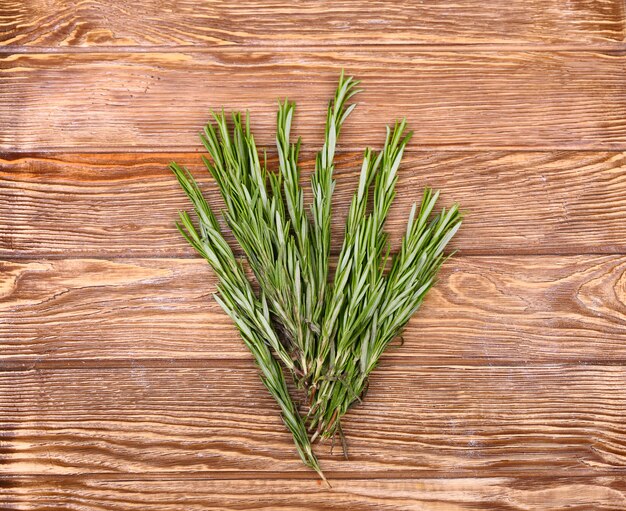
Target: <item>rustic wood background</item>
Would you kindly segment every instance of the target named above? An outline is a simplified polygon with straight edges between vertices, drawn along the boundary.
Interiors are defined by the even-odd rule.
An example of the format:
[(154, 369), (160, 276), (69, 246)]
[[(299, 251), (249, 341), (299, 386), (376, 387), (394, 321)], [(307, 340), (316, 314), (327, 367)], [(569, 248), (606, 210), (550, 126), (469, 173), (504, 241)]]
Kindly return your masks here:
[[(626, 509), (626, 20), (624, 0), (305, 1), (217, 0), (0, 0), (0, 509), (21, 510), (373, 510), (587, 510)], [(338, 214), (344, 217), (363, 146), (381, 144), (384, 124), (405, 114), (415, 132), (400, 178), (398, 200), (389, 223), (395, 245), (411, 203), (425, 184), (443, 188), (443, 203), (459, 200), (470, 213), (454, 247), (460, 250), (408, 329), (405, 346), (390, 353), (373, 379), (367, 402), (350, 413), (344, 426), (350, 445), (349, 462), (326, 446), (318, 450), (334, 489), (328, 490), (302, 466), (250, 359), (226, 317), (210, 297), (214, 284), (210, 269), (184, 245), (172, 222), (186, 201), (166, 166), (173, 158), (202, 175), (197, 134), (212, 107), (250, 108), (259, 144), (272, 146), (277, 98), (287, 96), (298, 102), (297, 132), (303, 136), (305, 174), (321, 141), (325, 107), (341, 68), (363, 80), (365, 91), (344, 133), (338, 171)], [(219, 205), (214, 185), (202, 178), (212, 202)]]

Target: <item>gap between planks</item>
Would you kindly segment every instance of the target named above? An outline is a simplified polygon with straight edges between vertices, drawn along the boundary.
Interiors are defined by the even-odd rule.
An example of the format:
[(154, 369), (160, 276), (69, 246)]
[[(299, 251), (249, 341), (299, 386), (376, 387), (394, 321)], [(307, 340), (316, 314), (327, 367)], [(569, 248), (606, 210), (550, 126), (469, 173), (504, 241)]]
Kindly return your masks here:
[[(48, 359), (44, 357), (37, 359), (8, 358), (3, 360), (0, 356), (0, 373), (54, 370), (124, 370), (137, 368), (146, 369), (162, 369), (166, 368), (189, 369), (199, 368), (206, 369), (240, 369), (253, 370), (257, 367), (252, 359), (230, 358), (186, 358), (174, 357), (166, 359), (158, 358), (135, 358), (124, 360), (103, 360), (95, 358), (74, 359), (66, 358)], [(626, 359), (597, 359), (573, 362), (571, 358), (560, 358), (556, 357), (548, 362), (531, 361), (501, 358), (478, 357), (455, 360), (442, 357), (433, 357), (426, 359), (422, 356), (389, 356), (385, 355), (377, 369), (446, 368), (473, 368), (478, 367), (501, 368), (568, 368), (591, 367), (601, 368), (606, 367), (626, 367)]]
[[(121, 253), (104, 256), (85, 252), (71, 255), (67, 255), (55, 253), (39, 253), (35, 255), (28, 253), (5, 254), (0, 257), (0, 262), (23, 261), (50, 260), (54, 261), (71, 260), (82, 260), (86, 259), (100, 261), (119, 261), (131, 259), (161, 260), (166, 259), (185, 261), (202, 260), (201, 256), (187, 255), (149, 255), (139, 255), (132, 253)], [(626, 251), (578, 251), (574, 250), (566, 251), (536, 252), (538, 253), (521, 252), (475, 251), (471, 249), (463, 249), (456, 252), (455, 257), (474, 258), (492, 257), (505, 259), (512, 257), (528, 258), (547, 257), (592, 256), (621, 256), (626, 255)], [(338, 249), (331, 252), (331, 256), (338, 257)]]
[[(0, 490), (3, 486), (2, 482), (26, 482), (32, 479), (37, 479), (63, 482), (68, 480), (77, 481), (85, 479), (116, 482), (133, 481), (189, 481), (222, 480), (226, 481), (249, 480), (303, 480), (320, 481), (318, 476), (313, 472), (299, 471), (276, 471), (234, 470), (232, 471), (187, 471), (183, 472), (171, 471), (140, 473), (85, 472), (79, 474), (51, 474), (47, 473), (9, 474), (0, 474)], [(540, 478), (554, 478), (565, 477), (569, 480), (584, 480), (590, 478), (612, 477), (624, 473), (626, 469), (616, 468), (612, 470), (573, 468), (565, 469), (528, 470), (499, 469), (494, 473), (482, 468), (478, 471), (473, 469), (455, 470), (452, 476), (445, 471), (435, 470), (391, 470), (364, 472), (358, 471), (324, 471), (327, 479), (365, 481), (378, 479), (383, 480), (454, 480), (466, 478), (488, 479), (492, 477), (503, 478), (513, 478), (525, 480), (534, 480)]]
[[(85, 155), (109, 155), (116, 156), (121, 154), (130, 155), (144, 155), (157, 154), (188, 155), (195, 152), (187, 146), (168, 146), (164, 145), (157, 148), (133, 148), (129, 150), (112, 151), (108, 148), (100, 149), (95, 146), (90, 147), (50, 146), (46, 149), (39, 150), (35, 152), (29, 149), (22, 150), (14, 149), (7, 151), (0, 150), (0, 159), (12, 162), (30, 158), (42, 157), (42, 158), (68, 154)], [(404, 155), (427, 153), (445, 152), (464, 153), (518, 152), (532, 153), (549, 152), (593, 153), (622, 153), (626, 151), (626, 147), (614, 149), (598, 148), (594, 149), (587, 146), (576, 147), (572, 145), (564, 146), (559, 145), (533, 146), (496, 146), (466, 147), (454, 145), (447, 146), (420, 144), (419, 146), (407, 147)], [(357, 151), (364, 152), (360, 148), (353, 150), (337, 150), (335, 155), (349, 154)], [(196, 154), (207, 154), (199, 145)], [(299, 155), (311, 154), (315, 151), (303, 151)], [(267, 147), (268, 153), (275, 148)]]
[(60, 47), (36, 46), (8, 46), (0, 47), (0, 55), (23, 54), (94, 54), (115, 53), (119, 54), (144, 53), (237, 53), (243, 51), (269, 51), (277, 53), (299, 53), (303, 51), (323, 51), (347, 49), (354, 52), (375, 50), (400, 52), (404, 51), (441, 52), (465, 50), (475, 52), (527, 51), (536, 52), (609, 52), (622, 53), (626, 52), (626, 43), (594, 44), (578, 45), (562, 44), (472, 43), (417, 44), (413, 43), (379, 44), (362, 42), (364, 43), (319, 45), (301, 44), (275, 46), (269, 45), (237, 44), (218, 46), (203, 47), (179, 45), (175, 46), (115, 46), (81, 47), (64, 46)]

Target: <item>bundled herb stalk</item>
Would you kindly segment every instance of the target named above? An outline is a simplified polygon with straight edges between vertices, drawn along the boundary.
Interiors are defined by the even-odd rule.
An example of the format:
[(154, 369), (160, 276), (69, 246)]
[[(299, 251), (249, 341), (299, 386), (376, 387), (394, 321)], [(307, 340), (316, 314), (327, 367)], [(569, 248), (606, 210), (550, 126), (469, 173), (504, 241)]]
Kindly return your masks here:
[[(298, 162), (301, 141), (291, 142), (291, 129), (295, 105), (287, 101), (278, 104), (277, 131), (278, 172), (268, 170), (265, 158), (261, 161), (247, 117), (235, 112), (230, 124), (224, 113), (214, 114), (214, 124), (208, 123), (201, 138), (211, 158), (202, 159), (216, 182), (226, 205), (224, 218), (240, 246), (257, 283), (258, 291), (253, 288), (241, 265), (221, 233), (218, 221), (190, 173), (173, 162), (170, 166), (193, 205), (198, 222), (197, 228), (186, 211), (180, 214), (179, 230), (196, 251), (209, 262), (219, 280), (215, 299), (231, 317), (259, 367), (263, 383), (279, 405), (283, 419), (305, 464), (324, 477), (310, 444), (318, 438), (342, 437), (341, 418), (355, 402), (360, 402), (367, 389), (369, 377), (389, 344), (398, 337), (434, 282), (445, 257), (443, 251), (462, 223), (458, 206), (432, 214), (439, 194), (426, 188), (420, 205), (414, 203), (399, 253), (391, 258), (384, 224), (394, 197), (400, 162), (411, 135), (404, 120), (388, 129), (382, 151), (365, 150), (358, 186), (351, 203), (345, 229), (344, 241), (331, 276), (331, 204), (335, 183), (333, 176), (335, 150), (342, 126), (356, 104), (346, 104), (357, 92), (357, 82), (342, 73), (335, 95), (327, 110), (324, 146), (317, 155), (315, 169), (311, 177), (312, 202), (308, 213), (305, 205)], [(289, 392), (285, 371), (291, 376), (299, 392), (305, 393), (307, 407), (299, 410)]]

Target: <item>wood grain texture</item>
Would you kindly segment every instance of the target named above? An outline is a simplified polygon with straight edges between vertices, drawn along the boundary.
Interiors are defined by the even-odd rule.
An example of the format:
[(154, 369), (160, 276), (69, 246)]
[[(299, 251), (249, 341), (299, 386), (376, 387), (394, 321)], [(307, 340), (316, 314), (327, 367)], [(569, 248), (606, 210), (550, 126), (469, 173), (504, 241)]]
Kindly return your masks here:
[[(397, 249), (413, 201), (418, 200), (424, 185), (442, 189), (441, 205), (448, 205), (456, 199), (467, 212), (466, 221), (453, 246), (464, 254), (541, 254), (626, 253), (626, 153), (580, 152), (433, 152), (408, 153), (401, 168), (397, 196), (387, 223), (393, 248)], [(211, 204), (217, 212), (224, 208), (223, 203), (198, 154), (68, 154), (0, 158), (0, 257), (40, 258), (50, 256), (106, 257), (130, 256), (149, 257), (194, 256), (173, 225), (179, 211), (189, 209), (188, 202), (167, 166), (173, 160), (187, 166), (199, 179)], [(355, 189), (361, 164), (362, 153), (346, 153), (338, 157), (333, 248), (339, 251), (349, 202)], [(304, 189), (308, 193), (308, 178), (315, 162), (311, 154), (302, 154)], [(277, 167), (273, 150), (268, 161), (271, 168)]]
[(298, 103), (296, 130), (304, 136), (305, 148), (312, 143), (317, 147), (322, 138), (326, 104), (332, 93), (341, 68), (361, 79), (365, 91), (359, 98), (360, 104), (343, 133), (342, 148), (356, 150), (368, 144), (380, 144), (385, 124), (405, 115), (416, 133), (410, 150), (434, 147), (445, 149), (473, 148), (594, 149), (624, 150), (626, 146), (626, 54), (622, 52), (502, 52), (452, 51), (427, 52), (411, 49), (390, 51), (365, 50), (323, 51), (220, 50), (186, 53), (13, 54), (0, 58), (0, 125), (12, 127), (0, 132), (0, 151), (25, 152), (79, 150), (83, 152), (178, 150), (198, 149), (197, 133), (208, 119), (209, 108), (250, 109), (254, 132), (260, 145), (273, 145), (276, 99), (287, 96)]
[(624, 42), (624, 4), (618, 1), (594, 0), (527, 0), (479, 2), (474, 1), (450, 2), (373, 1), (365, 3), (352, 0), (329, 2), (313, 2), (304, 0), (265, 2), (254, 0), (233, 2), (209, 0), (178, 0), (170, 6), (159, 2), (118, 0), (109, 1), (33, 0), (26, 2), (4, 0), (0, 45), (8, 46), (93, 48), (115, 46), (139, 46), (143, 47), (176, 46), (268, 45), (275, 46), (410, 44), (570, 44), (576, 45), (618, 43)]
[[(27, 367), (80, 365), (96, 359), (98, 364), (114, 364), (128, 360), (159, 359), (169, 364), (178, 361), (250, 358), (230, 321), (211, 297), (215, 284), (211, 271), (203, 260), (149, 259), (126, 260), (55, 260), (0, 262), (0, 350), (4, 367)], [(425, 363), (515, 364), (557, 362), (602, 362), (612, 364), (626, 361), (626, 256), (456, 257), (446, 266), (436, 287), (432, 290), (420, 312), (411, 320), (404, 336), (405, 346), (389, 353), (389, 358), (399, 364), (402, 360)]]
[[(344, 431), (349, 441), (349, 461), (325, 444), (317, 450), (329, 477), (345, 476), (424, 477), (494, 477), (539, 472), (554, 475), (623, 475), (626, 414), (624, 407), (626, 371), (625, 367), (552, 365), (529, 367), (406, 366), (400, 369), (381, 367), (372, 378), (367, 400), (346, 415)], [(225, 471), (237, 479), (237, 471), (256, 471), (270, 475), (277, 472), (302, 473), (315, 478), (297, 458), (290, 436), (280, 421), (275, 404), (261, 384), (255, 369), (152, 367), (136, 363), (114, 369), (12, 371), (0, 373), (0, 404), (5, 432), (0, 470), (4, 474), (176, 473), (187, 474), (208, 471)]]
[(134, 507), (149, 511), (193, 511), (257, 509), (262, 508), (290, 511), (364, 510), (379, 511), (473, 511), (496, 510), (519, 511), (565, 511), (588, 509), (596, 511), (622, 511), (626, 505), (624, 478), (619, 476), (575, 477), (545, 476), (541, 479), (516, 477), (466, 478), (359, 480), (334, 479), (332, 491), (325, 490), (315, 481), (275, 479), (224, 480), (197, 477), (183, 479), (165, 475), (160, 475), (154, 478), (129, 480), (128, 476), (83, 477), (79, 478), (23, 477), (0, 481), (6, 485), (4, 489), (0, 486), (0, 502), (4, 495), (8, 509), (59, 511), (125, 511)]
[[(116, 0), (0, 0), (0, 509), (13, 511), (230, 510), (256, 509), (305, 510), (626, 510), (626, 8), (623, 0), (365, 1), (208, 0), (164, 2)], [(398, 200), (389, 220), (395, 248), (411, 204), (425, 184), (444, 189), (442, 203), (459, 200), (470, 213), (454, 248), (460, 249), (406, 332), (404, 346), (385, 355), (364, 404), (351, 409), (345, 420), (350, 460), (325, 445), (317, 449), (334, 489), (328, 491), (298, 460), (293, 444), (230, 321), (209, 296), (216, 285), (209, 268), (185, 247), (171, 222), (187, 202), (165, 167), (174, 158), (200, 174), (198, 133), (212, 108), (249, 109), (259, 145), (273, 147), (276, 99), (297, 100), (296, 132), (304, 137), (304, 176), (322, 139), (325, 110), (341, 68), (363, 80), (363, 92), (340, 145), (334, 242), (337, 247), (362, 148), (382, 143), (384, 125), (404, 115), (415, 132), (400, 178)], [(213, 183), (201, 179), (212, 205), (220, 205)]]

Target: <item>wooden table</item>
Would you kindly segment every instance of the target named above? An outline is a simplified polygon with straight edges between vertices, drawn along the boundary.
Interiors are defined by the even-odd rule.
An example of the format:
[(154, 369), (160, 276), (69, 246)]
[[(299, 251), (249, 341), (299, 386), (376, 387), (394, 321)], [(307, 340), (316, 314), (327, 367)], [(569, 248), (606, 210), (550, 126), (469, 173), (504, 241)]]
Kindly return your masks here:
[[(252, 509), (587, 510), (626, 509), (626, 79), (625, 6), (623, 0), (368, 1), (258, 1), (0, 0), (0, 510), (165, 510)], [(304, 139), (303, 170), (308, 173), (322, 138), (325, 109), (341, 68), (363, 80), (360, 104), (344, 131), (337, 171), (337, 215), (343, 220), (364, 146), (382, 144), (384, 124), (406, 115), (415, 134), (401, 171), (398, 199), (388, 222), (395, 248), (411, 205), (425, 185), (443, 188), (442, 202), (460, 201), (469, 214), (454, 247), (459, 250), (405, 335), (405, 346), (389, 353), (373, 379), (366, 403), (351, 411), (345, 422), (350, 460), (320, 445), (320, 459), (334, 488), (328, 490), (302, 464), (231, 323), (211, 298), (215, 283), (209, 268), (190, 251), (173, 227), (176, 212), (188, 205), (166, 165), (175, 158), (200, 177), (213, 205), (220, 205), (214, 185), (201, 168), (198, 133), (213, 107), (249, 109), (258, 143), (272, 151), (277, 97), (297, 100), (296, 130)]]

